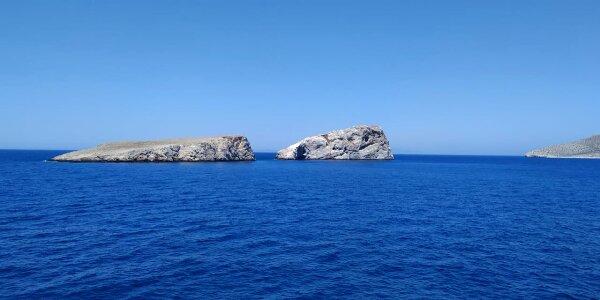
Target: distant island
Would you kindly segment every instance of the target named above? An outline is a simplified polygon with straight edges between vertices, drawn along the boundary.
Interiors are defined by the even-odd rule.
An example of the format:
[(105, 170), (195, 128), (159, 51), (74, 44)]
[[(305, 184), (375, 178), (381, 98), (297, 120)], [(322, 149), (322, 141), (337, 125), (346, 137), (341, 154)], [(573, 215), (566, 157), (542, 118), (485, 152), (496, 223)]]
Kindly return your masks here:
[(569, 143), (562, 144), (551, 146), (528, 152), (525, 156), (530, 157), (557, 158), (600, 158), (600, 135), (595, 135), (588, 138)]
[(51, 158), (50, 161), (69, 162), (192, 162), (215, 161), (250, 161), (255, 160), (255, 156), (246, 137), (238, 135), (227, 135), (224, 136), (197, 138), (174, 139), (166, 140), (134, 142), (117, 142), (102, 144), (93, 148), (71, 152)]
[(305, 138), (298, 142), (278, 152), (276, 158), (282, 160), (390, 160), (394, 158), (387, 139), (381, 127), (377, 126), (368, 126), (362, 125)]

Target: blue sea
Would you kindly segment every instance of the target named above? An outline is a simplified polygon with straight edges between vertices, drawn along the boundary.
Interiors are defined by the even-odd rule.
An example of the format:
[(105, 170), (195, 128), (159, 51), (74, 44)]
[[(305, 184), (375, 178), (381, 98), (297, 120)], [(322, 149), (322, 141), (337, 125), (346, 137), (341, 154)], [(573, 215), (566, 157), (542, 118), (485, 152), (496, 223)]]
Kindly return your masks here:
[(436, 299), (549, 299), (597, 299), (600, 295), (600, 160), (563, 160), (484, 156), (427, 156), (397, 155), (395, 161), (275, 161), (272, 154), (258, 154), (256, 162), (194, 163), (59, 163), (43, 161), (65, 151), (6, 151), (0, 151), (0, 297), (8, 299), (142, 299), (165, 298), (223, 299), (363, 299), (383, 298)]

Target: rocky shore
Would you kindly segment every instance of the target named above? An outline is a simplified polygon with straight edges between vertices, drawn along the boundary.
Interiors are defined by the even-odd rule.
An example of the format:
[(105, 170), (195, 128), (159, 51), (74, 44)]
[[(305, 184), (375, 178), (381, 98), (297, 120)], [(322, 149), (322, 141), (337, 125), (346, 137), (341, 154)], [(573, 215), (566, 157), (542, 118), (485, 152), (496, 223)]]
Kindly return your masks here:
[(558, 158), (600, 158), (600, 135), (595, 135), (588, 138), (573, 142), (551, 146), (528, 152), (525, 156), (529, 157)]
[(118, 142), (102, 144), (93, 148), (71, 152), (51, 158), (50, 161), (71, 162), (191, 162), (214, 161), (250, 161), (256, 159), (247, 138), (239, 135), (228, 135), (213, 137), (177, 139), (136, 142)]
[(390, 160), (394, 158), (387, 139), (381, 127), (377, 126), (355, 126), (347, 129), (333, 131), (328, 133), (305, 138), (298, 142), (278, 152), (276, 158), (283, 160)]

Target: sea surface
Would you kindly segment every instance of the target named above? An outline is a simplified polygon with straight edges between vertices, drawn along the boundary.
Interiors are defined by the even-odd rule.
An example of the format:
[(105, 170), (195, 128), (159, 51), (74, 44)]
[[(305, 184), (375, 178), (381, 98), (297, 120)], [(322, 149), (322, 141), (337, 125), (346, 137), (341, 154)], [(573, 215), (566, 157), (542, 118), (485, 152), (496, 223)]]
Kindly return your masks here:
[(395, 161), (273, 161), (274, 154), (259, 154), (256, 162), (196, 163), (59, 163), (43, 161), (65, 151), (0, 151), (0, 297), (6, 299), (138, 299), (171, 298), (218, 299), (361, 299), (384, 298), (437, 299), (549, 299), (598, 299), (600, 295), (600, 160), (529, 159), (522, 157), (397, 155)]

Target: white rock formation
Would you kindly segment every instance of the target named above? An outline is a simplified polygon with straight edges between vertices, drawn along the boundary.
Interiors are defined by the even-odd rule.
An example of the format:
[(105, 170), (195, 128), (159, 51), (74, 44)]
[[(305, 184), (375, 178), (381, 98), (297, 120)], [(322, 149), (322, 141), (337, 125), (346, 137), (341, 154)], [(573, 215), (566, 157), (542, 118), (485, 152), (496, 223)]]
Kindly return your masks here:
[(229, 135), (214, 137), (177, 139), (167, 140), (136, 142), (118, 142), (102, 144), (94, 148), (76, 151), (60, 155), (51, 159), (52, 161), (73, 162), (188, 162), (211, 161), (242, 161), (255, 160), (254, 154), (246, 137), (237, 135)]
[(570, 143), (551, 146), (528, 152), (525, 156), (529, 157), (561, 158), (600, 158), (600, 135), (594, 135), (594, 136)]
[(390, 148), (389, 143), (381, 127), (377, 126), (354, 126), (354, 127), (306, 138), (278, 152), (276, 158), (286, 160), (321, 160), (325, 159), (342, 160), (390, 160), (394, 158)]

